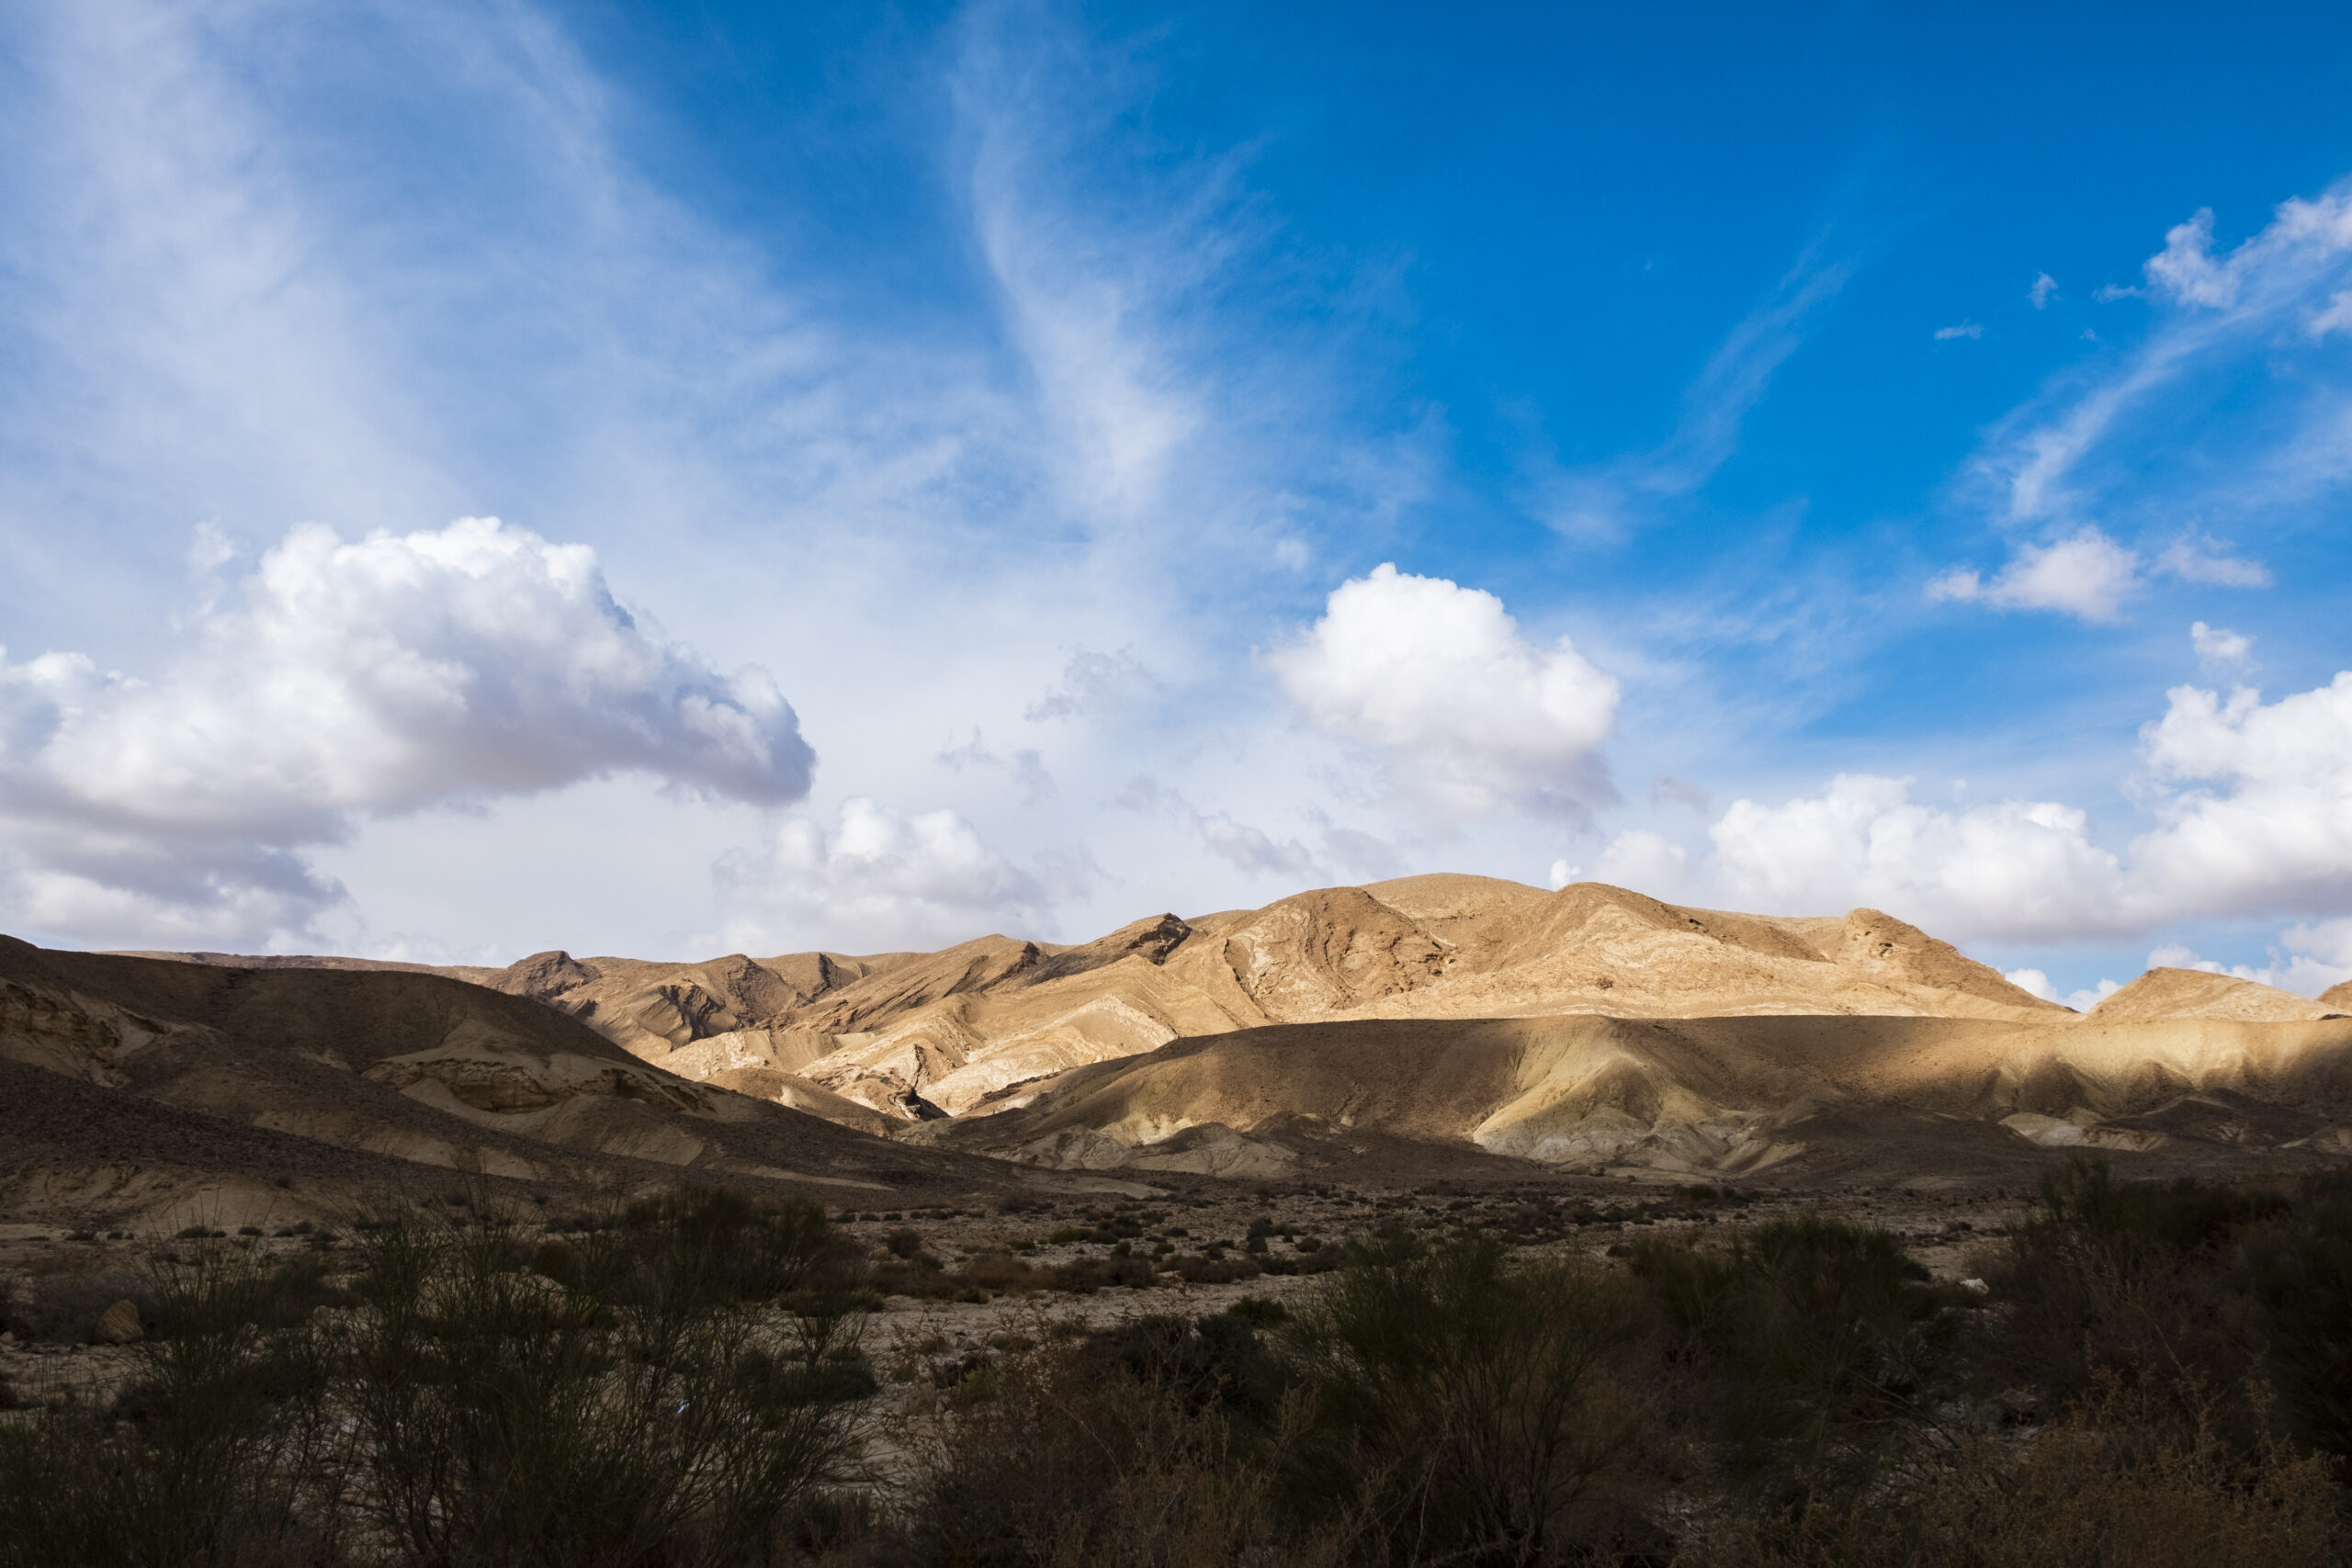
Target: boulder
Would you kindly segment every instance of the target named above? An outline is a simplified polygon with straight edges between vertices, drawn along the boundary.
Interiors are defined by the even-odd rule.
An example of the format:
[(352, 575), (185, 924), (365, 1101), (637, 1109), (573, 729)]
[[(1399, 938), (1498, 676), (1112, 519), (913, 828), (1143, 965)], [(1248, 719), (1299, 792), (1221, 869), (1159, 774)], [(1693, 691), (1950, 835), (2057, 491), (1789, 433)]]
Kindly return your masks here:
[(126, 1300), (112, 1304), (97, 1320), (93, 1336), (96, 1342), (107, 1345), (129, 1345), (143, 1338), (143, 1328), (136, 1303)]

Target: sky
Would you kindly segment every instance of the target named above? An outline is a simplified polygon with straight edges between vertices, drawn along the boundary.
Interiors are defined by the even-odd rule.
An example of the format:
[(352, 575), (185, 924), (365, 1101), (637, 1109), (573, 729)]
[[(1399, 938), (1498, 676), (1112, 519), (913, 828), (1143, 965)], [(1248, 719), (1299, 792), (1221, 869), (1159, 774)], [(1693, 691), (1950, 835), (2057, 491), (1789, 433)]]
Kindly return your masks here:
[(28, 2), (0, 18), (0, 930), (54, 946), (334, 953), (495, 964), (548, 948), (651, 957), (938, 946), (989, 931), (1080, 942), (1142, 916), (1256, 906), (1306, 887), (1432, 871), (1619, 883), (1672, 901), (1787, 914), (1882, 908), (2077, 1006), (2154, 964), (2206, 964), (2311, 993), (2352, 976), (2352, 21), (2342, 7), (1734, 6), (387, 4)]

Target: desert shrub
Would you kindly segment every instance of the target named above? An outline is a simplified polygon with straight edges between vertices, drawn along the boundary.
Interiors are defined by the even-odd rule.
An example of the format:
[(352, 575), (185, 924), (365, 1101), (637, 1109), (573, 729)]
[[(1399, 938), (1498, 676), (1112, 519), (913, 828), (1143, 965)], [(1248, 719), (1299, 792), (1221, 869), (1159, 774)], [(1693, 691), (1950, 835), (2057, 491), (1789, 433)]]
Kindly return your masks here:
[(1051, 1272), (1051, 1288), (1060, 1292), (1085, 1294), (1109, 1287), (1141, 1288), (1156, 1284), (1159, 1269), (1152, 1260), (1130, 1256), (1115, 1256), (1107, 1258), (1080, 1258), (1056, 1267)]
[[(571, 1289), (518, 1267), (518, 1239), (494, 1216), (463, 1231), (419, 1220), (376, 1232), (367, 1248), (366, 1292), (372, 1307), (352, 1332), (337, 1397), (357, 1424), (357, 1500), (366, 1521), (409, 1561), (431, 1564), (688, 1562), (762, 1559), (788, 1533), (801, 1506), (833, 1480), (856, 1441), (850, 1404), (872, 1382), (834, 1360), (854, 1321), (827, 1309), (820, 1286), (838, 1250), (816, 1212), (761, 1210), (730, 1200), (697, 1200), (629, 1212), (623, 1224), (571, 1242)], [(755, 1357), (749, 1303), (789, 1293), (810, 1301), (790, 1363)], [(696, 1256), (724, 1245), (743, 1249), (730, 1258)]]
[(1814, 1496), (1852, 1497), (1876, 1476), (1883, 1461), (1920, 1425), (1935, 1418), (1935, 1403), (1960, 1373), (1961, 1318), (1888, 1232), (1804, 1215), (1760, 1225), (1723, 1252), (1700, 1252), (1668, 1243), (1643, 1243), (1631, 1249), (1634, 1274), (1645, 1283), (1670, 1336), (1675, 1356), (1700, 1372), (1723, 1463), (1736, 1484), (1779, 1507), (1804, 1506)]
[(115, 1262), (92, 1259), (87, 1265), (23, 1279), (14, 1290), (0, 1295), (0, 1327), (27, 1341), (88, 1343), (99, 1316), (116, 1302), (130, 1299), (138, 1306), (142, 1322), (154, 1321), (154, 1301), (152, 1282), (144, 1271)]
[(1815, 1507), (1792, 1518), (1733, 1525), (1687, 1559), (1694, 1568), (2313, 1568), (2342, 1562), (2348, 1546), (2335, 1487), (2323, 1462), (2267, 1438), (2244, 1450), (2225, 1436), (2226, 1411), (2210, 1388), (2187, 1400), (2102, 1375), (2056, 1427), (2029, 1437), (1978, 1433), (1907, 1471), (1908, 1481), (1854, 1507)]
[(1256, 1278), (1267, 1271), (1259, 1259), (1248, 1256), (1237, 1257), (1180, 1254), (1159, 1260), (1159, 1267), (1164, 1270), (1177, 1273), (1188, 1283), (1225, 1283)]
[(2352, 1457), (2352, 1357), (2345, 1348), (2352, 1345), (2352, 1196), (2322, 1188), (2297, 1205), (2292, 1220), (2248, 1240), (2245, 1257), (2252, 1295), (2263, 1311), (2267, 1368), (2300, 1437), (2339, 1456)]
[(61, 1406), (41, 1410), (30, 1423), (0, 1427), (0, 1541), (7, 1562), (27, 1565), (256, 1564), (331, 1558), (335, 1547), (335, 1486), (345, 1469), (341, 1429), (322, 1416), (328, 1386), (329, 1352), (307, 1316), (266, 1326), (251, 1315), (255, 1303), (273, 1299), (279, 1286), (248, 1253), (205, 1250), (163, 1269), (149, 1290), (167, 1330), (140, 1344), (140, 1375), (111, 1408)]
[(1132, 1339), (1117, 1346), (1091, 1339), (1003, 1358), (980, 1397), (955, 1404), (947, 1420), (922, 1439), (907, 1525), (914, 1561), (962, 1568), (1089, 1568), (1098, 1564), (1160, 1568), (1219, 1568), (1340, 1561), (1340, 1540), (1302, 1545), (1285, 1540), (1268, 1468), (1238, 1463), (1235, 1429), (1223, 1412)]
[(763, 1204), (732, 1190), (670, 1195), (636, 1203), (597, 1235), (618, 1234), (619, 1243), (594, 1250), (605, 1268), (593, 1288), (607, 1301), (693, 1314), (753, 1303), (838, 1294), (863, 1283), (858, 1249), (834, 1232), (819, 1206), (797, 1199)]
[(2103, 1160), (2077, 1156), (2042, 1178), (2034, 1210), (2011, 1236), (2010, 1258), (1992, 1276), (2009, 1308), (2005, 1336), (1989, 1371), (1996, 1380), (2021, 1380), (2042, 1387), (2061, 1404), (2102, 1378), (2223, 1392), (2240, 1443), (2253, 1438), (2254, 1411), (2242, 1393), (2257, 1362), (2263, 1333), (2259, 1314), (2245, 1286), (2239, 1243), (2245, 1231), (2278, 1223), (2291, 1206), (2278, 1193), (2246, 1192), (2186, 1179), (2167, 1183), (2118, 1181)]
[(1515, 1265), (1503, 1243), (1477, 1237), (1427, 1251), (1399, 1240), (1366, 1247), (1296, 1313), (1283, 1339), (1286, 1361), (1313, 1415), (1285, 1462), (1286, 1491), (1307, 1534), (1342, 1523), (1363, 1533), (1363, 1557), (1377, 1561), (1529, 1563), (1559, 1561), (1595, 1543), (1608, 1508), (1642, 1488), (1659, 1436), (1653, 1408), (1638, 1389), (1645, 1323), (1639, 1296), (1623, 1282), (1571, 1258)]
[(2167, 1183), (2120, 1181), (2103, 1158), (2076, 1155), (2040, 1178), (2035, 1210), (2019, 1228), (2018, 1238), (2028, 1247), (2049, 1235), (2070, 1232), (2088, 1236), (2123, 1263), (2216, 1247), (2227, 1242), (2248, 1222), (2286, 1213), (2291, 1206), (2287, 1197), (2272, 1191), (2244, 1191), (2187, 1177)]
[(1129, 1319), (1088, 1335), (1083, 1353), (1091, 1363), (1116, 1370), (1136, 1384), (1173, 1394), (1193, 1410), (1216, 1408), (1261, 1428), (1272, 1424), (1291, 1381), (1283, 1363), (1260, 1338), (1258, 1323), (1241, 1313), (1218, 1313), (1189, 1318), (1180, 1314), (1156, 1314)]

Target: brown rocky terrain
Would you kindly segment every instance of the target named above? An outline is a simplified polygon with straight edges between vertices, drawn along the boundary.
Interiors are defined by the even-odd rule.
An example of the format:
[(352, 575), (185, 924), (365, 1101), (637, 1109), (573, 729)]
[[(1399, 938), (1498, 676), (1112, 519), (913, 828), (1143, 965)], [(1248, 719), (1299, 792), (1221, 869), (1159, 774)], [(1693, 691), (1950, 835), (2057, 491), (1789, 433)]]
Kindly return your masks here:
[[(2002, 1181), (2077, 1146), (2160, 1165), (2330, 1160), (2352, 1154), (2352, 1025), (2331, 1005), (2222, 975), (2154, 969), (2084, 1016), (2033, 997), (1944, 942), (1880, 911), (1778, 919), (1679, 907), (1596, 883), (1549, 891), (1480, 876), (1432, 875), (1302, 893), (1257, 909), (1144, 919), (1083, 945), (985, 937), (935, 953), (734, 955), (681, 964), (544, 952), (505, 968), (439, 970), (339, 958), (40, 954), (43, 962), (128, 965), (0, 1054), (254, 1127), (472, 1171), (534, 1173), (587, 1156), (836, 1183), (967, 1154), (1078, 1178), (1306, 1179), (1317, 1172), (1461, 1174), (1538, 1167), (1564, 1173), (1770, 1177), (1777, 1180)], [(273, 1087), (239, 1095), (211, 1061), (226, 997), (243, 988), (293, 1017)], [(407, 1031), (357, 1055), (330, 1019), (362, 995)], [(210, 1000), (130, 1015), (125, 998), (157, 988)]]
[[(1624, 1017), (1838, 1014), (2020, 1019), (2068, 1015), (1913, 927), (1872, 910), (1828, 919), (1773, 919), (1675, 907), (1607, 885), (1581, 884), (1553, 893), (1498, 879), (1443, 874), (1303, 893), (1259, 909), (1142, 919), (1090, 943), (1069, 947), (990, 936), (935, 953), (734, 955), (684, 965), (540, 953), (503, 970), (451, 969), (450, 976), (547, 1003), (585, 1022), (640, 1058), (679, 1073), (865, 1125), (842, 1100), (904, 1120), (966, 1112), (1012, 1088), (1095, 1062), (1138, 1055), (1183, 1038), (1272, 1025), (1382, 1018), (1463, 1019), (1593, 1013)], [(155, 954), (207, 963), (348, 965), (353, 961)]]
[(786, 1106), (685, 1078), (642, 1061), (559, 1010), (440, 975), (340, 966), (252, 968), (48, 951), (0, 937), (0, 1211), (16, 1217), (67, 1212), (95, 1223), (219, 1224), (345, 1206), (372, 1185), (456, 1179), (621, 1194), (691, 1173), (702, 1181), (775, 1183), (816, 1195), (988, 1192), (1005, 1186), (1006, 1167), (992, 1161), (904, 1147)]

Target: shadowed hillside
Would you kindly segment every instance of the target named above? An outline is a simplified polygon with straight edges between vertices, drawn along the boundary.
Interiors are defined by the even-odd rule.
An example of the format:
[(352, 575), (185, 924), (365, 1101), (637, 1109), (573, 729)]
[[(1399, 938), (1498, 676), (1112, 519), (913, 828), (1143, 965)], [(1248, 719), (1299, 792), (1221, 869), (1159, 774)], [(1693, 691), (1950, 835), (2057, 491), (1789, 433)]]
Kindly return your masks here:
[[(294, 1190), (312, 1200), (423, 1171), (620, 1191), (691, 1170), (697, 1177), (882, 1194), (904, 1187), (966, 1190), (1001, 1180), (1001, 1165), (902, 1147), (824, 1119), (684, 1078), (641, 1061), (589, 1027), (539, 1004), (435, 974), (335, 967), (243, 968), (46, 951), (0, 938), (0, 1063), (11, 1090), (0, 1102), (0, 1177), (11, 1212), (24, 1214), (58, 1203), (113, 1213), (285, 1210)], [(881, 1123), (871, 1112), (844, 1104), (837, 1115)]]

